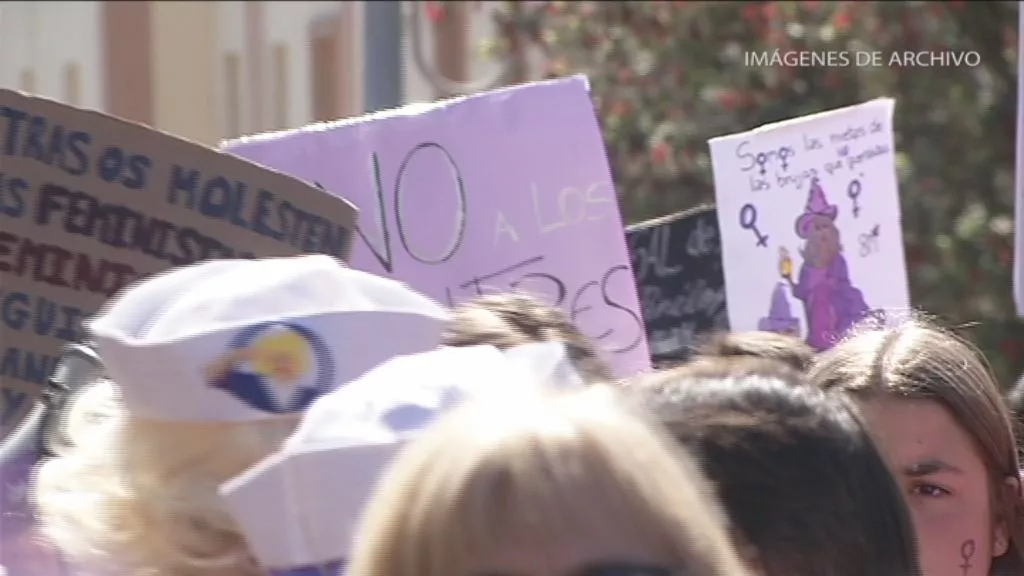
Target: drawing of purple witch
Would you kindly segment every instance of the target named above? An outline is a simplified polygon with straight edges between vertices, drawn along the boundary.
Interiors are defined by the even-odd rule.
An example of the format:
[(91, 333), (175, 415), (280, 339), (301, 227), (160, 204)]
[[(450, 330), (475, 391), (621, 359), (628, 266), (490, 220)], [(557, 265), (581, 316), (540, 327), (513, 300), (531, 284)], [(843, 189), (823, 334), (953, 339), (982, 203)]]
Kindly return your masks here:
[(800, 253), (803, 259), (796, 283), (792, 278), (792, 261), (786, 248), (780, 248), (779, 270), (782, 277), (789, 283), (794, 297), (803, 302), (807, 324), (806, 342), (816, 350), (823, 350), (832, 346), (854, 324), (863, 318), (869, 310), (861, 291), (851, 284), (846, 260), (842, 253), (839, 231), (835, 224), (839, 207), (828, 203), (818, 178), (811, 180), (811, 186), (804, 213), (797, 218), (795, 225), (797, 236), (806, 241)]
[(792, 315), (789, 301), (786, 294), (786, 286), (782, 283), (777, 283), (773, 291), (768, 316), (760, 318), (757, 330), (779, 333), (796, 337), (800, 336), (799, 320)]

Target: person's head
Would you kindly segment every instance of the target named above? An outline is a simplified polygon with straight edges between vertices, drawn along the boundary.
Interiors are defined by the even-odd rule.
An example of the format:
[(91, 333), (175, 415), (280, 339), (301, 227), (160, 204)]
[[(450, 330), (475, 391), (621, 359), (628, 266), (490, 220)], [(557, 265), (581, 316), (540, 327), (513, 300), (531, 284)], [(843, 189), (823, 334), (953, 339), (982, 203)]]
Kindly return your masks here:
[(698, 460), (705, 475), (717, 488), (717, 493), (733, 524), (737, 543), (764, 576), (784, 576), (802, 574), (901, 576), (917, 574), (912, 524), (897, 485), (850, 402), (808, 386), (799, 373), (773, 361), (740, 358), (700, 362), (672, 373), (636, 380), (627, 389), (649, 407), (670, 432)]
[(694, 464), (661, 432), (623, 406), (610, 389), (600, 385), (578, 393), (555, 397), (470, 403), (454, 411), (401, 452), (373, 494), (357, 537), (348, 576), (473, 576), (496, 575), (544, 576), (701, 574), (706, 576), (743, 575), (747, 573), (728, 542), (724, 521)]
[(791, 336), (769, 331), (750, 331), (746, 332), (729, 332), (717, 334), (696, 350), (695, 358), (756, 358), (779, 361), (798, 371), (806, 370), (814, 356), (815, 351), (801, 339)]
[(149, 278), (120, 292), (86, 325), (106, 372), (105, 377), (73, 398), (67, 410), (66, 435), (71, 441), (38, 469), (32, 492), (44, 535), (75, 562), (103, 572), (153, 576), (258, 574), (240, 532), (218, 498), (217, 486), (273, 452), (294, 430), (304, 409), (316, 398), (348, 382), (391, 356), (435, 348), (448, 315), (440, 305), (396, 282), (345, 268), (339, 261), (324, 255), (260, 260), (226, 260), (200, 263)]
[(480, 296), (457, 306), (452, 310), (452, 318), (442, 340), (444, 345), (455, 346), (490, 345), (502, 350), (531, 343), (550, 342), (564, 342), (578, 372), (589, 382), (602, 382), (612, 380), (611, 370), (601, 358), (592, 342), (578, 328), (563, 310), (547, 305), (528, 295), (515, 292)]
[(869, 323), (816, 359), (808, 374), (813, 383), (825, 389), (846, 391), (856, 398), (875, 438), (902, 489), (914, 518), (924, 576), (962, 575), (967, 564), (973, 574), (1022, 574), (1021, 508), (1017, 456), (1011, 422), (997, 386), (982, 355), (967, 342), (919, 318), (910, 318), (888, 329)]

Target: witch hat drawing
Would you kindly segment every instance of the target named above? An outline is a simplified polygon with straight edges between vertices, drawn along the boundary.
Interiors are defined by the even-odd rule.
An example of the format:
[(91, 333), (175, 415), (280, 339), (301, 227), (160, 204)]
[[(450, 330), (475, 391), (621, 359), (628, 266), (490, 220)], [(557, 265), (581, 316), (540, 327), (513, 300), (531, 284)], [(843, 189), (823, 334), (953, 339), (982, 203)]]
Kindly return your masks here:
[(800, 328), (798, 319), (792, 315), (790, 305), (786, 293), (786, 287), (784, 283), (777, 283), (773, 291), (768, 316), (761, 318), (758, 325), (759, 330), (791, 335), (799, 337)]
[(818, 178), (813, 178), (804, 212), (797, 219), (795, 223), (795, 228), (798, 236), (802, 239), (806, 239), (809, 233), (809, 229), (811, 224), (816, 217), (825, 217), (833, 221), (837, 218), (838, 212), (838, 206), (829, 203), (821, 186)]

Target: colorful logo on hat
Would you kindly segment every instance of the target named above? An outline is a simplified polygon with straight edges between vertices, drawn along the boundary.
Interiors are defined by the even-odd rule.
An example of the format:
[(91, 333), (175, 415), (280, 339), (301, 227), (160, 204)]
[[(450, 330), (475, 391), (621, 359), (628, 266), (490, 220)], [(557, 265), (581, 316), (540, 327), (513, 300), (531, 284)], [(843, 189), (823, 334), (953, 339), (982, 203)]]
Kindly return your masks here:
[(328, 391), (334, 379), (335, 365), (329, 349), (321, 338), (308, 328), (292, 323), (272, 322), (255, 325), (241, 330), (229, 343), (229, 351), (209, 365), (205, 374), (210, 385), (232, 395), (249, 406), (268, 413), (283, 414), (303, 411), (318, 397)]

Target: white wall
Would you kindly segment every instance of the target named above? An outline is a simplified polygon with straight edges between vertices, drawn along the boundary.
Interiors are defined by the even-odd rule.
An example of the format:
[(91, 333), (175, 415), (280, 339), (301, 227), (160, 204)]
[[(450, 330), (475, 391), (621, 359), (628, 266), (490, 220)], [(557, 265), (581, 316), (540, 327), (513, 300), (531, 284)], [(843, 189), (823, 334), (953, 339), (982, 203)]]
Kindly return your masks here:
[[(297, 1), (267, 1), (264, 6), (265, 46), (263, 82), (265, 90), (262, 126), (269, 127), (274, 125), (275, 93), (274, 46), (285, 45), (288, 60), (287, 127), (297, 127), (313, 122), (312, 95), (312, 66), (309, 39), (310, 26), (316, 19), (336, 13), (340, 9), (339, 2)], [(243, 2), (218, 1), (219, 67), (223, 72), (225, 56), (232, 52), (240, 56), (242, 69), (241, 83), (243, 87), (241, 118), (242, 133), (262, 131), (250, 126), (251, 95), (247, 93), (250, 62), (245, 57), (245, 38), (246, 30), (245, 7)], [(223, 73), (217, 90), (220, 107), (224, 108), (226, 90)], [(226, 118), (222, 118), (221, 131), (226, 132)]]
[[(336, 13), (341, 7), (339, 2), (295, 1), (267, 1), (265, 7), (266, 39), (268, 43), (265, 61), (264, 81), (267, 85), (264, 125), (271, 126), (273, 109), (273, 47), (280, 42), (288, 46), (289, 66), (289, 106), (288, 125), (295, 128), (313, 121), (310, 49), (308, 45), (310, 24), (317, 18)], [(497, 33), (492, 19), (496, 4), (484, 2), (472, 10), (469, 67), (472, 79), (492, 78), (499, 64), (483, 56), (478, 48)], [(243, 86), (247, 86), (246, 81), (248, 63), (244, 62), (245, 32), (244, 6), (242, 2), (219, 1), (220, 61), (229, 50), (239, 54), (243, 60)], [(403, 34), (403, 75), (405, 103), (435, 100), (436, 90), (416, 67), (412, 54), (409, 35)], [(354, 102), (362, 103), (363, 47), (365, 29), (363, 2), (348, 2), (344, 9), (349, 10), (354, 21), (354, 36), (350, 39), (354, 61), (346, 68), (354, 77)], [(434, 39), (433, 30), (424, 14), (422, 28), (422, 50), (429, 62), (434, 56)], [(539, 50), (531, 45), (528, 54), (528, 64), (534, 77), (538, 77), (542, 68), (543, 56)], [(247, 126), (250, 95), (243, 94), (242, 132), (252, 132), (252, 126)], [(403, 5), (403, 17), (408, 18), (413, 2), (405, 1)], [(223, 80), (217, 94), (223, 104)], [(411, 24), (407, 18), (402, 24)]]
[(0, 86), (19, 89), (23, 69), (33, 69), (35, 78), (35, 92), (59, 100), (65, 99), (65, 65), (71, 63), (78, 64), (80, 106), (103, 110), (105, 103), (105, 77), (102, 40), (102, 10), (98, 1), (32, 2), (0, 2)]
[(218, 133), (223, 136), (228, 134), (228, 119), (226, 107), (227, 97), (226, 79), (227, 75), (226, 64), (226, 56), (232, 52), (239, 57), (241, 69), (239, 80), (241, 95), (241, 105), (237, 115), (242, 133), (248, 133), (250, 99), (246, 97), (248, 82), (248, 63), (245, 57), (245, 10), (243, 2), (217, 1), (217, 54), (210, 56), (216, 59), (217, 78), (213, 91), (217, 100)]
[(311, 23), (318, 18), (337, 13), (340, 8), (336, 2), (296, 1), (268, 1), (265, 8), (267, 49), (265, 79), (267, 86), (267, 98), (265, 125), (269, 126), (273, 124), (274, 88), (271, 84), (274, 80), (273, 50), (275, 45), (282, 44), (287, 47), (288, 63), (288, 110), (287, 127), (297, 127), (311, 122), (313, 118), (312, 100), (311, 53), (308, 43)]
[[(411, 36), (407, 31), (403, 31), (402, 45), (403, 57), (403, 77), (404, 103), (420, 102), (429, 102), (435, 100), (436, 90), (419, 71), (415, 64), (412, 49)], [(432, 62), (434, 57), (434, 37), (433, 30), (422, 6), (417, 6), (418, 2), (402, 2), (403, 18), (403, 27), (411, 26), (410, 14), (411, 10), (419, 10), (421, 14), (421, 24), (420, 28), (421, 40), (421, 50), (428, 62)]]
[[(34, 70), (37, 93), (58, 99), (65, 99), (64, 65), (72, 61), (79, 65), (80, 105), (103, 110), (105, 103), (102, 15), (100, 3), (95, 1), (33, 2), (7, 1), (0, 4), (0, 87), (20, 88), (21, 72), (26, 69)], [(309, 43), (309, 24), (317, 18), (341, 9), (341, 2), (295, 1), (267, 1), (265, 7), (266, 47), (264, 79), (266, 83), (264, 126), (273, 125), (274, 93), (273, 46), (279, 43), (286, 44), (289, 62), (288, 125), (295, 127), (312, 122), (311, 68)], [(245, 10), (243, 1), (217, 1), (217, 54), (211, 55), (216, 61), (217, 74), (213, 91), (217, 100), (218, 133), (225, 134), (227, 126), (224, 63), (226, 54), (233, 52), (240, 56), (242, 70), (242, 107), (240, 114), (242, 132), (251, 132), (249, 112), (251, 101), (247, 83), (248, 67), (245, 57)], [(469, 68), (473, 80), (492, 77), (497, 63), (481, 56), (477, 47), (497, 33), (492, 18), (493, 4), (480, 3), (472, 11)], [(430, 101), (435, 98), (435, 89), (417, 69), (405, 34), (404, 61), (405, 102)], [(363, 11), (361, 2), (352, 2), (346, 7), (356, 19), (352, 41), (354, 60), (348, 69), (356, 77), (353, 82), (356, 103), (362, 100)], [(434, 55), (433, 28), (423, 25), (423, 53), (430, 60)], [(529, 58), (534, 78), (540, 73), (542, 56), (531, 46)], [(411, 10), (410, 2), (404, 2), (404, 10)]]

